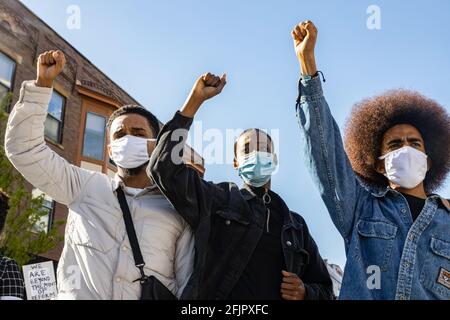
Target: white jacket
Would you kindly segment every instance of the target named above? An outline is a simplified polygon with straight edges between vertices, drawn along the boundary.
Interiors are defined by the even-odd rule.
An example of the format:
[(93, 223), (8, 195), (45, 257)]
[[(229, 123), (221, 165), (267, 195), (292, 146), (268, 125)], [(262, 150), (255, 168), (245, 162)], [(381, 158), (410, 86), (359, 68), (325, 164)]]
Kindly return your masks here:
[[(19, 172), (33, 185), (57, 201), (68, 206), (69, 210), (65, 233), (65, 244), (57, 269), (58, 299), (140, 299), (140, 283), (133, 281), (141, 275), (135, 266), (120, 207), (115, 192), (121, 182), (117, 175), (114, 180), (102, 173), (85, 170), (71, 164), (50, 149), (46, 144), (44, 138), (44, 124), (47, 114), (47, 110), (53, 89), (34, 86), (34, 81), (25, 81), (22, 85), (19, 100), (9, 117), (5, 140), (5, 148), (7, 156)], [(180, 296), (192, 272), (194, 255), (194, 245), (191, 230), (166, 199), (155, 189), (147, 188), (135, 196), (128, 194), (127, 198), (146, 266), (145, 271), (147, 275), (154, 275), (176, 295)]]

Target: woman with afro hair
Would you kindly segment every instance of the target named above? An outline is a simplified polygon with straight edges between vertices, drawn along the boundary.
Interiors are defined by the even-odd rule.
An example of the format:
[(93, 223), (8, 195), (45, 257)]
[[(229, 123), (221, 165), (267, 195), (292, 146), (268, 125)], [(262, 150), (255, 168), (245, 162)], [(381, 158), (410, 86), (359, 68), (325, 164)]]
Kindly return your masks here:
[(450, 116), (442, 106), (418, 93), (404, 90), (390, 91), (380, 96), (362, 101), (354, 107), (345, 130), (345, 148), (338, 127), (325, 100), (315, 62), (314, 49), (317, 37), (317, 30), (312, 22), (306, 21), (295, 27), (292, 33), (297, 56), (301, 65), (302, 74), (299, 84), (299, 97), (297, 101), (297, 112), (307, 166), (335, 225), (344, 239), (347, 259), (340, 295), (340, 299), (450, 299), (450, 206), (447, 200), (434, 193), (443, 184), (450, 169)]

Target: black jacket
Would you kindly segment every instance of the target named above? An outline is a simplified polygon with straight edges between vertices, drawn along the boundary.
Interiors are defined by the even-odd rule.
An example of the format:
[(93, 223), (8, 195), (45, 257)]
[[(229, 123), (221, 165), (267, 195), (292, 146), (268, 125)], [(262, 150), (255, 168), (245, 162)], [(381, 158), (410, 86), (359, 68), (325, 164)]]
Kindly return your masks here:
[[(264, 230), (265, 223), (264, 214), (255, 214), (259, 211), (266, 211), (262, 201), (245, 188), (241, 190), (233, 183), (226, 182), (217, 184), (203, 180), (195, 170), (185, 165), (181, 160), (184, 145), (192, 120), (178, 113), (164, 126), (158, 137), (158, 141), (148, 166), (147, 172), (178, 212), (192, 228), (195, 236), (195, 259), (194, 272), (185, 289), (182, 298), (187, 299), (226, 299), (243, 272)], [(333, 299), (332, 283), (326, 267), (302, 217), (290, 211), (283, 201), (284, 222), (281, 237), (287, 271), (296, 273), (306, 285), (306, 299)]]

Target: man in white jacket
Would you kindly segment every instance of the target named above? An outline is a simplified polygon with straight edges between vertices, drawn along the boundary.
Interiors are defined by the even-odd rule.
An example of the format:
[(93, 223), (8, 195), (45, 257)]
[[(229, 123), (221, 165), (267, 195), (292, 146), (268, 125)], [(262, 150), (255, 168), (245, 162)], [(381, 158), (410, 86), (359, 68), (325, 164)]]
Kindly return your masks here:
[(150, 112), (139, 106), (125, 106), (115, 112), (108, 123), (109, 153), (119, 170), (113, 180), (104, 174), (82, 169), (67, 162), (47, 146), (44, 139), (44, 127), (48, 106), (52, 93), (53, 82), (65, 65), (65, 55), (59, 51), (49, 51), (38, 56), (37, 81), (25, 81), (22, 85), (19, 99), (9, 117), (5, 140), (6, 154), (15, 167), (31, 184), (59, 202), (68, 206), (69, 210), (65, 233), (65, 243), (58, 267), (57, 276), (59, 299), (139, 299), (141, 290), (139, 281), (133, 282), (141, 276), (135, 265), (116, 191), (120, 187), (124, 190), (131, 213), (145, 263), (145, 275), (153, 275), (179, 298), (192, 272), (194, 255), (194, 246), (191, 230), (147, 176), (145, 171), (159, 128), (157, 120)]

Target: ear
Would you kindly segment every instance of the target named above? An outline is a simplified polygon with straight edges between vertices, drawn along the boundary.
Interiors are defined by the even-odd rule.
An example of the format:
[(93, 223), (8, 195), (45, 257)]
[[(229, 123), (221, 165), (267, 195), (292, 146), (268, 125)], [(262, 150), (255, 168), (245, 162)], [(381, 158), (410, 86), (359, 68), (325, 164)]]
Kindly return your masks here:
[(278, 157), (276, 153), (274, 153), (274, 161), (277, 166), (278, 164)]
[(386, 173), (385, 167), (385, 163), (384, 160), (377, 159), (375, 163), (375, 170), (379, 173), (383, 175)]
[(237, 170), (239, 165), (238, 160), (237, 162), (236, 156), (233, 160), (233, 166), (235, 170)]
[(429, 171), (431, 169), (432, 165), (432, 161), (429, 156), (428, 158), (427, 156), (427, 171)]

